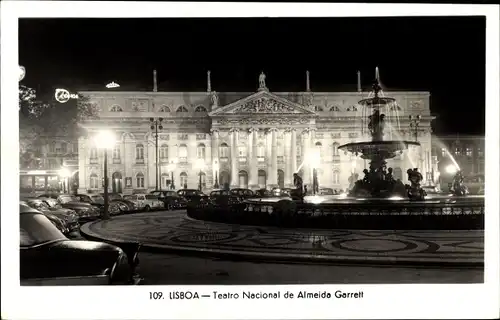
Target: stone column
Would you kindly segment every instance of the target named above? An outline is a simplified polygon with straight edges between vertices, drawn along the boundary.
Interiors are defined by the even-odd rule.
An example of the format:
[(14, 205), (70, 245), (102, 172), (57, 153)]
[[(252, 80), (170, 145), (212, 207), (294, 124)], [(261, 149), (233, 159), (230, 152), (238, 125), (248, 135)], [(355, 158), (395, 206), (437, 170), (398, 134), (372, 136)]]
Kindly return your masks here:
[(292, 129), (288, 128), (284, 131), (284, 138), (283, 136), (284, 146), (284, 152), (285, 170), (284, 183), (285, 187), (292, 187), (293, 185), (292, 157), (291, 152), (292, 143), (291, 142), (291, 130)]
[(270, 129), (271, 139), (271, 165), (268, 173), (269, 177), (269, 181), (268, 184), (270, 188), (278, 187), (278, 181), (277, 172), (278, 168), (277, 159), (277, 130), (276, 128), (272, 128)]
[(290, 141), (291, 147), (291, 151), (290, 155), (291, 159), (290, 163), (291, 165), (290, 170), (290, 174), (292, 177), (292, 184), (293, 182), (293, 173), (297, 173), (297, 132), (295, 128), (292, 128), (290, 134), (291, 134)]
[(211, 136), (211, 149), (212, 163), (211, 163), (213, 171), (213, 175), (214, 179), (216, 174), (214, 166), (216, 162), (220, 169), (219, 152), (219, 130), (213, 129), (210, 130)]
[(86, 165), (90, 155), (90, 150), (92, 147), (88, 140), (81, 136), (78, 140), (78, 165), (79, 173), (78, 171), (79, 182), (79, 186), (78, 193), (86, 193), (89, 186), (88, 185), (90, 179), (87, 174)]
[(313, 189), (309, 189), (310, 188), (312, 188), (312, 179), (310, 179), (311, 175), (311, 170), (310, 166), (308, 162), (309, 159), (308, 154), (310, 151), (310, 129), (306, 129), (301, 133), (302, 147), (302, 155), (301, 160), (302, 158), (303, 184), (307, 185), (309, 191)]
[(254, 128), (250, 128), (248, 137), (249, 145), (248, 143), (249, 157), (250, 168), (249, 177), (249, 182), (248, 184), (250, 189), (258, 189), (258, 161), (257, 157), (258, 151), (258, 129)]
[(230, 130), (231, 138), (231, 180), (230, 187), (233, 188), (238, 188), (239, 186), (239, 180), (238, 169), (239, 165), (238, 160), (238, 133), (239, 129), (234, 128)]

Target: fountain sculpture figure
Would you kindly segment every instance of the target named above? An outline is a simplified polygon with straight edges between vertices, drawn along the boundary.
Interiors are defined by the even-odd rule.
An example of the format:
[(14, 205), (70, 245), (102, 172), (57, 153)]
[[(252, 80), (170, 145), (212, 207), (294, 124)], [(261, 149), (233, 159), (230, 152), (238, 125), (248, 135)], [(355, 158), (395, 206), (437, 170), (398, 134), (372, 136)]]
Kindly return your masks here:
[(389, 97), (381, 96), (382, 89), (379, 80), (377, 68), (376, 79), (372, 87), (373, 91), (373, 95), (358, 102), (361, 107), (370, 112), (367, 128), (371, 137), (371, 141), (349, 143), (338, 147), (346, 152), (350, 152), (364, 159), (370, 160), (369, 169), (363, 169), (364, 177), (356, 181), (350, 191), (350, 196), (359, 197), (390, 198), (394, 196), (407, 197), (411, 200), (423, 200), (425, 194), (420, 185), (422, 178), (422, 174), (416, 169), (409, 169), (408, 174), (411, 185), (404, 185), (400, 179), (395, 180), (393, 176), (393, 169), (387, 166), (386, 160), (393, 158), (400, 154), (411, 145), (418, 146), (421, 144), (413, 141), (395, 140), (384, 140), (387, 117), (383, 112), (385, 110), (390, 110), (390, 107), (395, 105), (395, 99)]
[(469, 194), (469, 191), (467, 187), (464, 183), (464, 176), (462, 172), (463, 171), (458, 171), (455, 175), (453, 179), (452, 186), (450, 192), (455, 196), (464, 196)]

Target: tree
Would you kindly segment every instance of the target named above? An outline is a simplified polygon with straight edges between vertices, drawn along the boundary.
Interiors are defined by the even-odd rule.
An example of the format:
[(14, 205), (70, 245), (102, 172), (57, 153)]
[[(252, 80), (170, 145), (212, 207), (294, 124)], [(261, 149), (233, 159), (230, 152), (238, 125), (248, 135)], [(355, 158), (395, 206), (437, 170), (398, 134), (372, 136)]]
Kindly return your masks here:
[(83, 132), (78, 122), (85, 120), (98, 119), (98, 109), (95, 104), (91, 103), (88, 97), (82, 96), (75, 100), (71, 100), (66, 103), (60, 103), (54, 100), (48, 102), (37, 99), (37, 95), (35, 89), (20, 85), (19, 87), (20, 155), (21, 167), (33, 169), (38, 168), (42, 165), (42, 146), (62, 137), (70, 141), (76, 140)]

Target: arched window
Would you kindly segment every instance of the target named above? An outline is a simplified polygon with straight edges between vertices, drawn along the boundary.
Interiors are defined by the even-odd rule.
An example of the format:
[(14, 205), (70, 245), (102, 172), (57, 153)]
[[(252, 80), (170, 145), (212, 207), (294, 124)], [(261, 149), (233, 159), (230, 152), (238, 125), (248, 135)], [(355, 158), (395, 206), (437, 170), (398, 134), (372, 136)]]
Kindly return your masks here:
[(318, 141), (318, 142), (315, 143), (316, 151), (318, 156), (319, 155), (322, 159), (323, 154), (322, 153), (323, 149), (322, 147), (322, 143)]
[(90, 181), (89, 185), (90, 189), (98, 189), (99, 187), (99, 180), (97, 174), (91, 174), (90, 177)]
[(201, 144), (198, 144), (197, 149), (197, 159), (205, 159), (205, 149), (206, 149), (204, 144), (203, 143), (199, 143)]
[(144, 174), (140, 172), (136, 174), (136, 187), (139, 188), (144, 188), (145, 183), (144, 182)]
[(96, 147), (92, 147), (90, 150), (90, 159), (96, 159), (98, 158), (98, 154), (97, 149)]
[(198, 172), (198, 175), (201, 175), (201, 185), (202, 189), (206, 188), (206, 174), (203, 172)]
[(347, 111), (351, 112), (355, 112), (358, 111), (357, 107), (353, 105), (353, 106), (348, 107), (347, 110)]
[(228, 158), (229, 156), (229, 148), (227, 144), (225, 143), (221, 143), (219, 149), (219, 156), (223, 158)]
[(338, 170), (334, 170), (333, 172), (333, 176), (332, 179), (333, 177), (332, 181), (333, 179), (333, 184), (339, 184), (340, 176), (340, 172)]
[(159, 151), (159, 155), (160, 159), (164, 160), (168, 160), (168, 145), (164, 144), (163, 143), (160, 147)]
[(336, 142), (334, 142), (332, 146), (332, 155), (334, 156), (338, 156), (339, 154), (339, 149), (338, 151), (339, 144)]
[(120, 147), (119, 145), (115, 145), (113, 149), (112, 156), (112, 158), (117, 160), (120, 159)]
[(177, 108), (176, 112), (180, 113), (180, 112), (184, 113), (188, 112), (188, 110), (185, 106), (181, 106)]
[(257, 154), (258, 162), (264, 162), (265, 160), (265, 148), (263, 144), (259, 144), (257, 148)]
[(111, 112), (123, 112), (123, 110), (120, 106), (115, 104), (116, 105), (112, 105), (109, 110)]
[(267, 175), (265, 171), (263, 170), (258, 170), (258, 182), (259, 188), (265, 188), (266, 186)]
[(158, 111), (159, 112), (171, 112), (170, 108), (168, 106), (164, 106), (164, 105), (160, 107)]
[(187, 173), (185, 172), (181, 172), (180, 175), (180, 188), (185, 188), (183, 187), (187, 186), (188, 178)]
[(323, 107), (319, 106), (315, 105), (317, 106), (314, 106), (314, 111), (319, 112), (320, 112), (324, 111)]
[(187, 146), (184, 144), (183, 144), (179, 146), (178, 150), (179, 162), (185, 163), (187, 162), (188, 152)]
[(144, 160), (144, 145), (142, 144), (137, 144), (136, 147), (136, 160)]
[(242, 170), (243, 171), (240, 171), (238, 175), (239, 179), (239, 187), (242, 188), (248, 188), (248, 173), (246, 171)]
[(195, 108), (195, 112), (205, 112), (206, 114), (207, 110), (204, 106), (198, 106)]
[(340, 110), (341, 109), (337, 106), (334, 106), (330, 107), (329, 111), (332, 112), (339, 112)]

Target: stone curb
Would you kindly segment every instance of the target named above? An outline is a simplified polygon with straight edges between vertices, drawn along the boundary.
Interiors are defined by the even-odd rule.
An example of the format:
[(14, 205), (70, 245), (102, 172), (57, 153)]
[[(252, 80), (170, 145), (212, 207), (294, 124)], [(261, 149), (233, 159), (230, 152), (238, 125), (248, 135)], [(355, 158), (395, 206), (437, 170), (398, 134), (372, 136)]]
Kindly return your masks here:
[[(313, 255), (305, 254), (294, 254), (280, 253), (260, 252), (242, 251), (196, 247), (164, 245), (154, 244), (142, 243), (141, 251), (156, 253), (173, 253), (198, 256), (212, 257), (216, 257), (229, 260), (240, 260), (260, 262), (323, 264), (345, 264), (350, 265), (357, 264), (389, 266), (442, 267), (471, 268), (484, 268), (484, 260), (474, 259), (442, 259), (438, 258), (434, 259), (429, 258), (425, 259), (413, 259), (410, 257), (392, 257), (388, 256), (380, 257), (346, 256)], [(96, 222), (90, 222), (81, 226), (80, 232), (85, 238), (95, 241), (101, 241), (111, 243), (119, 243), (121, 240), (105, 238), (88, 229), (90, 225)]]

